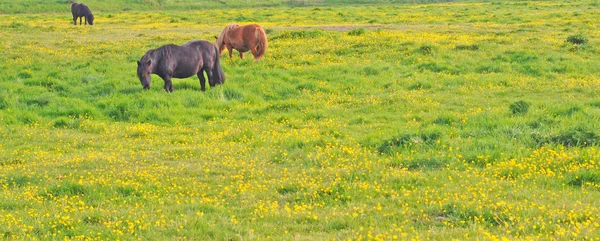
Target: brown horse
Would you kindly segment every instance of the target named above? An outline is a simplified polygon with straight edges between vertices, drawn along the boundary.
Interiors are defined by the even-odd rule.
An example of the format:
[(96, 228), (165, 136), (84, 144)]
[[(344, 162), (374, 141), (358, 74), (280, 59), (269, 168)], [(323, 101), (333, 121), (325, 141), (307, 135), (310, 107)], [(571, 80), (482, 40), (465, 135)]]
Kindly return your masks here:
[(260, 60), (265, 53), (267, 48), (267, 38), (264, 29), (260, 26), (256, 24), (252, 24), (241, 26), (237, 24), (231, 24), (226, 26), (216, 39), (216, 44), (221, 54), (226, 47), (230, 58), (232, 58), (232, 48), (238, 51), (241, 58), (244, 59), (244, 52), (251, 51), (256, 61)]
[(82, 3), (72, 3), (71, 6), (71, 10), (72, 12), (74, 25), (77, 25), (77, 18), (79, 18), (80, 23), (79, 23), (81, 26), (82, 22), (82, 17), (85, 17), (85, 24), (90, 23), (88, 24), (93, 25), (94, 17), (89, 8), (89, 7)]

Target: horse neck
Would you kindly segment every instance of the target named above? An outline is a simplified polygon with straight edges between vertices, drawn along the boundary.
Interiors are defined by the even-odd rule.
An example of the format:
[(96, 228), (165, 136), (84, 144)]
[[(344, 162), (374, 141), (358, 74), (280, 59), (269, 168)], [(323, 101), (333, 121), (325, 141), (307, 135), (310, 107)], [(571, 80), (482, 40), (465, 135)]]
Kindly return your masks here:
[(179, 47), (175, 45), (167, 45), (155, 50), (154, 50), (152, 54), (148, 57), (153, 61), (152, 67), (152, 71), (153, 73), (157, 73), (162, 70), (161, 69), (161, 62), (165, 61), (169, 61), (168, 59), (172, 58), (172, 48), (177, 47)]
[(227, 26), (226, 27), (223, 31), (223, 40), (225, 41), (227, 38), (227, 34), (233, 30), (241, 26), (237, 24), (232, 24)]
[(220, 48), (225, 42), (225, 40), (226, 34), (228, 30), (226, 27), (219, 35), (217, 38), (217, 46)]

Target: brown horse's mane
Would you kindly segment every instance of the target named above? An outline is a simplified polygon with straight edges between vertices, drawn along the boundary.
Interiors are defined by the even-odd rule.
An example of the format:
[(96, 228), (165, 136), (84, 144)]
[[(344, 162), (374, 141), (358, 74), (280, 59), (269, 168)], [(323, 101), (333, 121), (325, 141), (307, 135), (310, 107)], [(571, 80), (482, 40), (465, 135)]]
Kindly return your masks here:
[(224, 29), (218, 36), (216, 41), (218, 49), (219, 47), (219, 50), (224, 43), (225, 34), (231, 30), (235, 28), (241, 26), (238, 24), (234, 24), (227, 25)]

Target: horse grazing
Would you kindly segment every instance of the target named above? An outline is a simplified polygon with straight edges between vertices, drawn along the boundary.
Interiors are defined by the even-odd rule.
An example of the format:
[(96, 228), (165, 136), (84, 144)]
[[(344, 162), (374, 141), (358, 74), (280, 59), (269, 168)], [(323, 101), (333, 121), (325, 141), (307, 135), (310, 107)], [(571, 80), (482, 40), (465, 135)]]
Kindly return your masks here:
[(225, 79), (223, 71), (220, 64), (220, 56), (218, 50), (212, 43), (201, 40), (192, 41), (180, 46), (170, 44), (162, 46), (156, 49), (150, 50), (137, 62), (137, 74), (144, 89), (150, 89), (150, 77), (153, 73), (161, 77), (164, 81), (164, 90), (171, 93), (173, 89), (171, 78), (186, 78), (195, 75), (199, 78), (202, 91), (205, 91), (205, 80), (203, 70), (207, 74), (210, 86), (213, 87), (217, 84), (222, 84)]
[(241, 26), (237, 24), (230, 24), (224, 28), (224, 29), (216, 38), (216, 44), (219, 49), (220, 55), (226, 46), (229, 53), (229, 57), (232, 58), (232, 49), (236, 49), (243, 60), (244, 57), (244, 53), (250, 50), (254, 56), (254, 60), (258, 61), (265, 54), (267, 47), (267, 38), (264, 29), (260, 26), (256, 24), (252, 24)]
[(94, 17), (89, 8), (85, 4), (81, 3), (72, 3), (71, 6), (71, 10), (72, 12), (74, 25), (77, 25), (77, 18), (79, 18), (80, 26), (82, 23), (82, 17), (85, 17), (85, 24), (90, 23), (88, 24), (93, 25)]

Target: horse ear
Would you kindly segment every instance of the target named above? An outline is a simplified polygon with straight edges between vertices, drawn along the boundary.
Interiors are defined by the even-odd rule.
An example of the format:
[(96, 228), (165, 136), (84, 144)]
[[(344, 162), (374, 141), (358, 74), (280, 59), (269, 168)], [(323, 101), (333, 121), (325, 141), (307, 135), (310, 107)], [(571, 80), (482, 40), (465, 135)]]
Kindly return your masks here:
[(148, 65), (150, 65), (152, 61), (150, 60), (152, 59), (148, 59), (147, 64)]
[(217, 39), (218, 39), (218, 36), (215, 35), (214, 38)]

